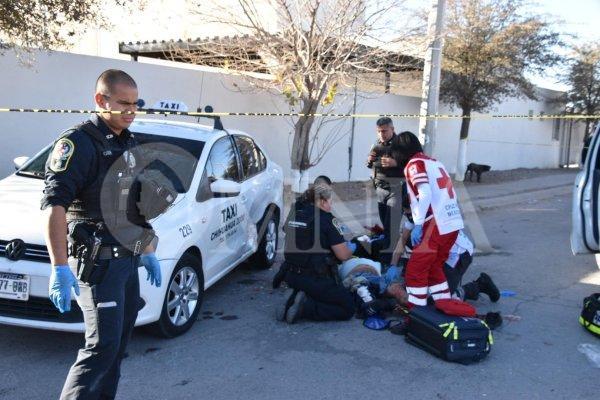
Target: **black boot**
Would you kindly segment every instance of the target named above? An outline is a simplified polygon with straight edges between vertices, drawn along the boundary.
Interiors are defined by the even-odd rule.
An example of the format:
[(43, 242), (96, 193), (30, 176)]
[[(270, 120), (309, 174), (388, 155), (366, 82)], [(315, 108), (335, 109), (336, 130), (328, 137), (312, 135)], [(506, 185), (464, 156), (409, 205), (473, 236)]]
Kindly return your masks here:
[(285, 294), (286, 300), (284, 303), (277, 307), (275, 316), (278, 321), (285, 322), (288, 310), (293, 303), (298, 292), (294, 289), (288, 288)]
[(485, 273), (481, 273), (479, 277), (476, 281), (479, 287), (479, 291), (488, 295), (492, 302), (497, 302), (500, 298), (500, 293), (497, 287), (493, 281), (490, 276)]
[(500, 326), (502, 325), (503, 320), (499, 312), (489, 312), (485, 315), (484, 320), (487, 324), (490, 330), (494, 330)]
[(292, 324), (299, 320), (302, 316), (305, 302), (306, 302), (306, 294), (300, 290), (296, 295), (292, 303), (289, 307), (286, 314), (286, 319), (287, 323)]
[(463, 300), (471, 300), (475, 301), (478, 300), (480, 291), (480, 286), (478, 282), (479, 281), (472, 281), (462, 286), (457, 292), (458, 292), (463, 296), (461, 296)]
[(371, 301), (363, 303), (360, 307), (361, 315), (364, 315), (364, 317), (368, 317), (380, 314), (386, 311), (391, 311), (390, 303), (385, 299), (376, 299)]

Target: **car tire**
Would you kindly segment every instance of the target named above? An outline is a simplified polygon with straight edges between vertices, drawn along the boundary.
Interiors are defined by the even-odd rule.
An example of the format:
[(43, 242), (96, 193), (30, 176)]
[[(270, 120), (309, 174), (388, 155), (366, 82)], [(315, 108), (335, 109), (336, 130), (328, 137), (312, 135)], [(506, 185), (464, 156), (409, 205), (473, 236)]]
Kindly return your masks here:
[(160, 318), (152, 327), (153, 332), (158, 335), (163, 337), (170, 338), (178, 336), (188, 331), (197, 319), (202, 304), (204, 291), (204, 279), (201, 260), (196, 256), (189, 253), (185, 253), (176, 265), (170, 278), (164, 300)]
[(275, 261), (277, 253), (277, 247), (279, 239), (279, 217), (275, 206), (272, 205), (267, 208), (263, 217), (257, 225), (257, 231), (259, 239), (258, 249), (255, 254), (251, 257), (250, 261), (253, 268), (258, 269), (267, 269), (273, 265)]

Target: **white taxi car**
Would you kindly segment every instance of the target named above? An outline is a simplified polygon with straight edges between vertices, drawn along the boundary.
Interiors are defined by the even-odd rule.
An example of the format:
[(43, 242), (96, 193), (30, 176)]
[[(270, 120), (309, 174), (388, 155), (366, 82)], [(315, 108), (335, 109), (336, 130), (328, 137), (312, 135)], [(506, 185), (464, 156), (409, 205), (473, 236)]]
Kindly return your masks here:
[(592, 137), (585, 158), (583, 169), (576, 177), (573, 193), (572, 214), (571, 247), (573, 254), (600, 253), (600, 141), (600, 124), (598, 124)]
[[(156, 120), (136, 120), (130, 129), (141, 144), (156, 149), (161, 159), (168, 159), (166, 174), (171, 172), (178, 195), (173, 205), (164, 213), (151, 222), (160, 239), (157, 250), (164, 282), (159, 289), (147, 283), (144, 268), (140, 268), (141, 297), (144, 303), (135, 325), (153, 324), (156, 331), (164, 336), (172, 337), (187, 331), (197, 319), (205, 290), (243, 261), (249, 260), (258, 268), (267, 268), (274, 263), (278, 241), (279, 224), (282, 210), (283, 175), (280, 167), (270, 159), (254, 138), (240, 131), (225, 131), (197, 124)], [(49, 257), (43, 236), (43, 224), (40, 203), (43, 187), (44, 167), (51, 145), (30, 159), (20, 157), (15, 159), (16, 173), (0, 181), (0, 323), (26, 327), (78, 332), (84, 332), (83, 316), (74, 301), (70, 311), (61, 315), (48, 298)]]

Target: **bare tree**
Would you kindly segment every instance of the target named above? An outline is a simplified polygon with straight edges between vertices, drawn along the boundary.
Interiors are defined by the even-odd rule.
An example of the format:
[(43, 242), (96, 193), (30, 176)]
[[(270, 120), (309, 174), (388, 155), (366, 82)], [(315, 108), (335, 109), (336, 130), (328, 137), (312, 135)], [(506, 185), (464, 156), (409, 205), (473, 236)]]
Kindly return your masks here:
[(52, 49), (65, 47), (68, 43), (68, 39), (83, 31), (89, 26), (101, 26), (107, 23), (102, 11), (111, 6), (130, 7), (140, 6), (139, 1), (115, 0), (85, 0), (81, 1), (63, 0), (1, 0), (0, 5), (0, 50), (17, 47), (25, 48), (37, 48)]
[[(304, 171), (315, 165), (323, 157), (323, 151), (310, 151), (315, 148), (313, 128), (319, 128), (312, 114), (333, 104), (336, 95), (346, 87), (354, 85), (357, 76), (380, 72), (399, 71), (417, 68), (420, 61), (397, 50), (404, 39), (412, 35), (413, 31), (405, 28), (400, 32), (395, 21), (403, 13), (402, 0), (233, 0), (233, 4), (217, 5), (207, 8), (206, 4), (199, 5), (197, 12), (203, 20), (216, 26), (227, 27), (234, 36), (195, 41), (191, 43), (177, 43), (177, 58), (182, 61), (222, 67), (237, 71), (268, 73), (271, 79), (255, 79), (252, 74), (242, 74), (253, 86), (278, 92), (284, 96), (288, 104), (301, 115), (293, 119), (294, 133), (291, 154), (292, 169)], [(331, 147), (339, 138), (319, 142)], [(392, 52), (390, 45), (397, 46)]]
[(487, 111), (495, 104), (507, 97), (521, 97), (536, 98), (534, 87), (526, 77), (526, 73), (540, 73), (559, 62), (561, 58), (555, 51), (555, 47), (562, 44), (558, 33), (553, 31), (549, 23), (539, 16), (524, 14), (524, 2), (520, 0), (448, 0), (445, 42), (443, 53), (441, 92), (441, 99), (447, 103), (460, 108), (463, 116), (460, 133), (460, 142), (456, 178), (462, 180), (464, 175), (466, 160), (466, 146), (469, 130), (471, 113)]
[[(568, 101), (578, 113), (589, 115), (596, 115), (600, 113), (600, 44), (596, 41), (573, 47), (573, 56), (569, 61), (569, 66), (568, 73), (562, 81), (571, 86), (566, 95)], [(592, 119), (587, 118), (585, 121), (585, 130), (586, 134), (584, 140), (592, 133)]]

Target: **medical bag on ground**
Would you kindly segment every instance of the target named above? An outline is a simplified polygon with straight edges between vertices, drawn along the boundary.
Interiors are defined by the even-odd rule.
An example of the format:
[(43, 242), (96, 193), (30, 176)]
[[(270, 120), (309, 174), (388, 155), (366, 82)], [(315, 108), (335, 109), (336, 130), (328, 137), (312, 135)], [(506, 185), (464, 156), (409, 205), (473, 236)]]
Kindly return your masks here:
[(600, 337), (600, 293), (594, 293), (584, 299), (583, 304), (583, 308), (579, 320), (580, 324), (586, 329), (598, 337)]
[(410, 322), (408, 326), (406, 337), (407, 342), (423, 349), (445, 360), (463, 364), (467, 364), (479, 361), (486, 357), (490, 351), (493, 340), (491, 331), (481, 319), (475, 318), (450, 316), (438, 311), (432, 306), (416, 306), (409, 313)]

